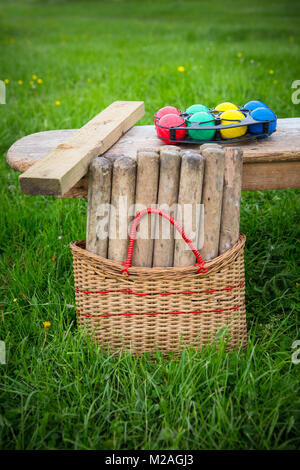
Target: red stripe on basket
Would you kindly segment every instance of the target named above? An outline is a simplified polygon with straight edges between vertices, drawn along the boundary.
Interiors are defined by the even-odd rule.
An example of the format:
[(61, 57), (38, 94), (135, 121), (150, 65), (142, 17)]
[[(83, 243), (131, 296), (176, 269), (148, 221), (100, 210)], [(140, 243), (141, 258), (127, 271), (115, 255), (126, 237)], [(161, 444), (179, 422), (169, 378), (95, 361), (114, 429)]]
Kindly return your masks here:
[(210, 313), (216, 313), (226, 311), (239, 309), (241, 306), (245, 304), (245, 302), (243, 302), (243, 303), (234, 307), (226, 308), (223, 309), (209, 310), (194, 311), (188, 312), (155, 312), (131, 313), (111, 314), (93, 315), (87, 314), (83, 314), (78, 311), (77, 314), (81, 316), (88, 317), (115, 317), (122, 316), (143, 315), (149, 315), (170, 314), (176, 315), (180, 314), (184, 314), (188, 313), (189, 314)]
[(198, 291), (194, 291), (178, 292), (180, 293), (174, 292), (161, 292), (145, 293), (141, 293), (135, 292), (131, 290), (118, 290), (96, 291), (87, 291), (76, 288), (75, 289), (76, 292), (79, 292), (85, 294), (97, 294), (120, 293), (126, 293), (138, 296), (160, 295), (173, 295), (177, 294), (188, 295), (200, 293), (213, 293), (215, 292), (231, 290), (242, 286), (246, 283), (243, 282), (237, 285), (221, 289), (208, 290)]

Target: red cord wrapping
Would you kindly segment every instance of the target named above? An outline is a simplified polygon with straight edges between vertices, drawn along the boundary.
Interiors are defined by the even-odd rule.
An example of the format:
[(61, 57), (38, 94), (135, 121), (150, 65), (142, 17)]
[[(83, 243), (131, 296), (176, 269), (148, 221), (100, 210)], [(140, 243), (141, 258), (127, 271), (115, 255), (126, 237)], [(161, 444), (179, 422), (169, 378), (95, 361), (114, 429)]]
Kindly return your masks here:
[(221, 289), (214, 289), (199, 291), (174, 292), (151, 292), (141, 293), (130, 290), (126, 290), (120, 289), (116, 290), (96, 291), (91, 291), (75, 288), (75, 291), (80, 293), (87, 294), (101, 294), (118, 293), (122, 293), (134, 295), (138, 296), (161, 295), (165, 296), (172, 295), (180, 294), (181, 295), (188, 295), (204, 293), (211, 293), (223, 291), (228, 291), (242, 286), (246, 283), (243, 282), (235, 286), (232, 286)]
[(203, 272), (204, 273), (208, 271), (204, 267), (205, 262), (202, 258), (201, 255), (192, 242), (185, 233), (183, 229), (177, 221), (169, 214), (159, 209), (151, 208), (146, 208), (138, 213), (135, 218), (132, 225), (129, 238), (129, 243), (127, 257), (125, 263), (122, 262), (123, 268), (120, 273), (125, 272), (129, 275), (129, 269), (132, 265), (131, 263), (132, 259), (135, 240), (135, 236), (137, 225), (142, 217), (145, 215), (153, 213), (161, 216), (167, 219), (177, 230), (181, 235), (184, 240), (189, 246), (197, 259), (197, 263), (195, 263), (195, 266), (199, 266), (197, 273)]
[(150, 315), (171, 314), (176, 315), (189, 313), (188, 314), (212, 313), (217, 313), (225, 311), (234, 310), (236, 310), (246, 303), (244, 301), (242, 304), (232, 307), (220, 309), (210, 310), (211, 311), (204, 310), (185, 312), (181, 311), (173, 312), (148, 312), (138, 313), (134, 312), (130, 313), (110, 314), (102, 314), (98, 315), (88, 314), (84, 314), (78, 311), (77, 312), (78, 316), (91, 317), (109, 317), (116, 316), (114, 317), (122, 316), (143, 315)]

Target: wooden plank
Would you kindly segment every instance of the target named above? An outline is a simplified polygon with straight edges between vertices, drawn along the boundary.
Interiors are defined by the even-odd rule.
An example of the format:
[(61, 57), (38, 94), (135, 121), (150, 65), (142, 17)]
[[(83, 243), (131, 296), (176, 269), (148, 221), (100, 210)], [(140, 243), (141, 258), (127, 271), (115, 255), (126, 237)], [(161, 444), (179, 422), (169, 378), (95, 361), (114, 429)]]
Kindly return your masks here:
[(254, 163), (243, 165), (243, 177), (242, 190), (269, 190), (292, 189), (300, 188), (300, 161), (279, 161), (281, 162), (261, 163)]
[[(254, 140), (241, 146), (244, 153), (243, 172), (243, 190), (286, 189), (300, 188), (300, 161), (300, 118), (289, 118), (285, 119), (278, 119), (278, 127), (276, 133), (267, 139)], [(7, 152), (7, 162), (14, 170), (23, 172), (46, 155), (58, 145), (62, 143), (76, 132), (75, 130), (58, 130), (41, 132), (24, 137), (15, 142)], [(162, 143), (156, 136), (154, 126), (135, 126), (123, 135), (104, 155), (114, 160), (123, 154), (135, 158), (137, 149), (146, 148), (160, 148)], [(85, 175), (75, 186), (65, 193), (63, 197), (87, 197), (88, 180)], [(182, 145), (181, 149), (198, 149), (197, 146)], [(276, 165), (279, 161), (283, 163), (280, 168)]]
[(26, 194), (43, 195), (62, 195), (75, 185), (87, 172), (89, 164), (93, 158), (102, 154), (106, 151), (131, 127), (144, 115), (144, 102), (136, 102), (116, 101), (109, 106), (96, 116), (66, 141), (58, 146), (51, 152), (19, 177), (22, 192)]

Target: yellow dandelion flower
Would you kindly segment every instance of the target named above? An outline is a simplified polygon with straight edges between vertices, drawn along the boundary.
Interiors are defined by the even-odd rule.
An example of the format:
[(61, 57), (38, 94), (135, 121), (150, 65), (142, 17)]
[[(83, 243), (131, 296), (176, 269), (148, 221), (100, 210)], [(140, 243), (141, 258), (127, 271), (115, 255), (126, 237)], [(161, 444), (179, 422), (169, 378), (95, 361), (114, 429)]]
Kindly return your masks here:
[(17, 302), (17, 298), (15, 298), (14, 297), (13, 302)]
[(34, 81), (32, 80), (30, 81), (29, 82), (30, 85), (34, 85)]
[(269, 72), (270, 75), (274, 75), (274, 73), (275, 73), (273, 69), (270, 69)]
[(35, 80), (37, 79), (37, 76), (36, 75), (32, 75), (32, 79)]
[(237, 55), (238, 58), (242, 58), (243, 54), (240, 52), (238, 52)]
[(273, 79), (273, 83), (275, 86), (278, 82), (279, 81), (275, 79), (274, 81)]
[(91, 80), (93, 79), (89, 78), (87, 79), (88, 83), (91, 83), (93, 81)]
[(185, 70), (184, 66), (178, 66), (177, 70), (179, 71), (177, 72), (184, 72)]
[(43, 79), (39, 78), (38, 77), (37, 82), (38, 84), (42, 84), (43, 83)]
[(300, 283), (297, 282), (296, 285), (297, 288), (300, 287)]
[(11, 81), (7, 78), (5, 80), (4, 78), (4, 83), (7, 84)]
[(23, 85), (23, 81), (22, 80), (18, 80), (18, 83), (19, 85)]
[(51, 322), (49, 321), (44, 321), (43, 323), (44, 329), (48, 329), (51, 325)]
[(57, 105), (55, 106), (60, 106), (61, 104), (60, 100), (56, 100), (55, 104)]

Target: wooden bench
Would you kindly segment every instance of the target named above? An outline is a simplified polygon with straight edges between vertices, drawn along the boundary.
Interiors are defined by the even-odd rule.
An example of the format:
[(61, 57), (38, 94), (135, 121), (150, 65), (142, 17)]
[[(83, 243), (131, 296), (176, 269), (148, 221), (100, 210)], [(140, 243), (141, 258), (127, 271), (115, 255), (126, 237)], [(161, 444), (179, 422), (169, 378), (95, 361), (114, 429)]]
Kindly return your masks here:
[[(286, 119), (279, 119), (277, 130), (272, 136), (266, 139), (254, 140), (239, 145), (243, 148), (244, 154), (243, 183), (243, 190), (295, 189), (300, 187), (300, 118), (290, 118)], [(72, 135), (76, 130), (55, 130), (41, 132), (26, 136), (15, 142), (7, 152), (7, 161), (10, 167), (19, 172), (23, 172)], [(116, 144), (111, 147), (104, 155), (110, 158), (115, 158), (122, 155), (126, 155), (135, 158), (137, 149), (145, 147), (159, 147), (164, 143), (157, 138), (154, 126), (135, 126), (123, 135)], [(87, 197), (88, 181), (87, 174), (72, 188), (61, 197)], [(182, 148), (195, 148), (195, 145), (182, 145)]]

